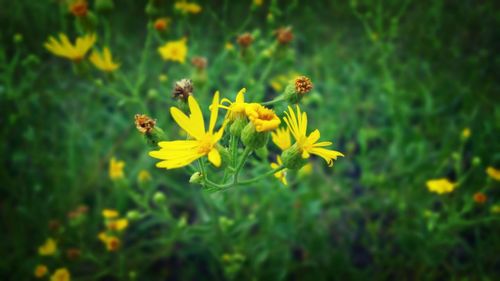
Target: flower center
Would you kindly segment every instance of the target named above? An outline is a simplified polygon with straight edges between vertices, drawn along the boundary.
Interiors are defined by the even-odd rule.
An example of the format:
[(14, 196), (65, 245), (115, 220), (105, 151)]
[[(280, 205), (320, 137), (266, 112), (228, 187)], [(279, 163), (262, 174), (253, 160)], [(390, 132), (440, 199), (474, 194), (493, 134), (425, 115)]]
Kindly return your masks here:
[(203, 154), (207, 154), (213, 149), (213, 145), (212, 136), (213, 135), (207, 134), (203, 139), (199, 140), (199, 145), (197, 151), (198, 153)]

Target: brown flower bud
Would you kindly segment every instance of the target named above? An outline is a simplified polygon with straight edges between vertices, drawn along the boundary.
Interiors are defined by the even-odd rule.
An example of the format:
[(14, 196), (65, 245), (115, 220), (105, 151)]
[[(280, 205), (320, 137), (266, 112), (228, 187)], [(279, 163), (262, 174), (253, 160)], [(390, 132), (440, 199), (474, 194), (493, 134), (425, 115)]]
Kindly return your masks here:
[(237, 41), (237, 42), (240, 46), (244, 48), (248, 48), (252, 43), (254, 39), (252, 35), (250, 33), (246, 32), (238, 36)]
[(286, 45), (292, 41), (294, 37), (294, 35), (291, 27), (281, 27), (274, 31), (275, 37), (276, 35), (276, 40), (282, 45)]
[(53, 231), (57, 231), (60, 227), (61, 225), (60, 221), (56, 219), (53, 219), (49, 221), (48, 225), (49, 229)]
[(79, 258), (81, 256), (81, 252), (80, 249), (76, 248), (69, 248), (68, 250), (67, 248), (66, 254), (67, 258), (71, 260), (75, 260)]
[(144, 114), (136, 114), (135, 117), (135, 124), (138, 131), (144, 134), (147, 134), (151, 132), (154, 128), (156, 124), (156, 120), (151, 119), (150, 117)]
[(165, 31), (168, 27), (170, 23), (170, 19), (168, 18), (158, 18), (154, 23), (154, 28), (158, 31)]
[(202, 70), (206, 68), (207, 64), (208, 63), (206, 58), (201, 56), (195, 56), (197, 57), (193, 57), (191, 61), (192, 65), (196, 67), (198, 70)]
[(305, 76), (300, 76), (296, 78), (295, 79), (294, 83), (296, 92), (302, 95), (303, 95), (311, 91), (313, 87), (312, 81), (307, 77)]
[(88, 9), (88, 5), (86, 1), (87, 0), (77, 0), (71, 4), (69, 9), (72, 14), (77, 17), (84, 17), (87, 15)]
[(181, 80), (176, 82), (173, 91), (173, 98), (179, 99), (185, 101), (187, 101), (188, 97), (193, 94), (194, 89), (192, 81), (189, 79), (183, 79)]

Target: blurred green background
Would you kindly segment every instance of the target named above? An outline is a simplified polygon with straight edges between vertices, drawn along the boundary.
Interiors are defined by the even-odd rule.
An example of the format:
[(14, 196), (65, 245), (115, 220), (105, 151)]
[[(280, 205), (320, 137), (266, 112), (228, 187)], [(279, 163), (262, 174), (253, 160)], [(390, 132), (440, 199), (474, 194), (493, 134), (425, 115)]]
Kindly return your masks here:
[[(64, 1), (0, 1), (0, 131), (2, 136), (0, 178), (0, 272), (3, 280), (31, 280), (36, 264), (47, 264), (50, 269), (68, 267), (72, 280), (499, 280), (500, 183), (485, 173), (487, 166), (500, 168), (500, 129), (498, 36), (500, 16), (496, 1), (388, 1), (263, 1), (262, 6), (248, 1), (198, 1), (203, 10), (197, 15), (183, 15), (174, 9), (173, 1), (115, 1), (113, 11), (99, 12), (91, 0), (88, 7), (96, 15), (97, 46), (109, 46), (122, 67), (114, 79), (90, 68), (84, 73), (75, 73), (71, 63), (49, 53), (43, 46), (48, 37), (63, 32), (74, 38), (81, 33)], [(232, 100), (240, 88), (247, 87), (247, 99), (270, 99), (280, 95), (271, 84), (296, 72), (312, 78), (315, 88), (300, 104), (308, 113), (311, 128), (319, 128), (324, 139), (334, 141), (334, 148), (346, 154), (329, 169), (321, 159), (313, 159), (313, 172), (307, 176), (290, 173), (288, 188), (272, 177), (252, 185), (210, 195), (188, 181), (190, 176), (181, 170), (166, 171), (154, 167), (155, 161), (146, 154), (151, 150), (134, 126), (134, 115), (142, 112), (154, 117), (171, 138), (179, 133), (167, 109), (177, 103), (170, 97), (175, 80), (197, 77), (196, 69), (188, 62), (195, 56), (205, 56), (208, 61), (206, 81), (195, 81), (195, 95), (206, 107), (215, 89)], [(103, 227), (102, 208), (118, 209), (123, 216), (133, 209), (142, 215), (132, 220), (123, 235), (122, 246), (117, 252), (109, 252), (96, 237)], [(188, 59), (185, 64), (162, 62), (156, 50), (163, 42), (188, 38)], [(295, 37), (282, 56), (265, 55), (274, 43), (274, 29), (291, 25)], [(445, 177), (461, 184), (451, 194), (439, 195), (427, 191), (426, 180)], [(245, 31), (254, 34), (252, 61), (242, 60), (236, 38)], [(118, 182), (109, 179), (108, 166), (111, 156), (125, 162), (125, 180)], [(39, 257), (37, 250), (49, 236), (57, 239), (59, 252), (55, 257)], [(159, 35), (150, 25), (160, 15), (173, 18), (167, 32)], [(78, 221), (68, 217), (68, 213), (83, 204), (89, 209)], [(144, 169), (151, 173), (152, 181), (140, 184), (136, 176)], [(78, 248), (82, 254), (75, 260), (65, 255), (66, 248)], [(473, 194), (482, 191), (487, 197), (485, 204), (474, 203)], [(257, 159), (244, 173), (259, 173)], [(157, 191), (167, 196), (165, 200), (152, 200)], [(472, 132), (467, 139), (461, 135), (466, 127)], [(225, 49), (227, 41), (234, 45), (234, 50)], [(280, 115), (284, 108), (274, 108)], [(145, 7), (153, 4), (154, 12)], [(273, 156), (277, 147), (270, 146)]]

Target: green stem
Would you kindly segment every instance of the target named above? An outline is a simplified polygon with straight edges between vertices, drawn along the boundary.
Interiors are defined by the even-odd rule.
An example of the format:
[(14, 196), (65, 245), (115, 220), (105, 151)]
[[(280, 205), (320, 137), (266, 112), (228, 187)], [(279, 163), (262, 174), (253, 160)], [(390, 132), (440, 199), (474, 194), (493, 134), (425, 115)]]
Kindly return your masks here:
[(251, 154), (252, 150), (251, 148), (247, 147), (246, 147), (242, 155), (238, 164), (235, 169), (234, 176), (233, 184), (237, 184), (238, 182), (238, 176), (240, 171), (247, 159), (250, 154)]
[(274, 174), (286, 168), (287, 167), (281, 166), (279, 167), (274, 169), (266, 173), (256, 177), (249, 180), (239, 182), (240, 185), (245, 185), (253, 183), (258, 181), (266, 177)]
[(263, 105), (271, 105), (281, 102), (285, 100), (283, 95), (281, 95), (270, 101), (261, 103)]

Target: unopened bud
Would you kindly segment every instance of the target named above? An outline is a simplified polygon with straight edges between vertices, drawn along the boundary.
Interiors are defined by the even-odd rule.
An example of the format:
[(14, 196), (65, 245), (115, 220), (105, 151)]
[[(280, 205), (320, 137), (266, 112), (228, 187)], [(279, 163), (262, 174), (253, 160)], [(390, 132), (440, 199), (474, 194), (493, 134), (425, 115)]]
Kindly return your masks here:
[(142, 218), (142, 214), (139, 211), (135, 210), (130, 210), (132, 211), (128, 211), (126, 217), (127, 215), (127, 218), (131, 221), (136, 221)]
[(174, 98), (182, 101), (187, 102), (189, 96), (193, 94), (194, 90), (193, 84), (191, 80), (189, 79), (181, 79), (175, 83), (172, 95), (173, 97)]
[(241, 139), (244, 145), (254, 150), (262, 147), (266, 145), (268, 141), (269, 137), (269, 132), (257, 132), (255, 127), (253, 123), (249, 122), (244, 128), (241, 133)]
[(166, 197), (164, 193), (158, 191), (158, 192), (155, 193), (153, 197), (153, 201), (158, 205), (163, 205), (166, 201), (167, 198)]
[(286, 87), (284, 95), (285, 99), (294, 104), (298, 103), (303, 97), (303, 96), (311, 91), (313, 87), (313, 85), (311, 81), (308, 77), (304, 76), (300, 76), (298, 77), (297, 77)]
[(201, 172), (196, 172), (192, 174), (190, 178), (189, 182), (194, 184), (198, 184), (202, 182), (203, 176)]
[(301, 150), (297, 145), (296, 143), (289, 148), (282, 152), (281, 158), (285, 167), (292, 170), (297, 169), (299, 169), (307, 163), (307, 159), (306, 161), (303, 157), (302, 159), (302, 152)]

